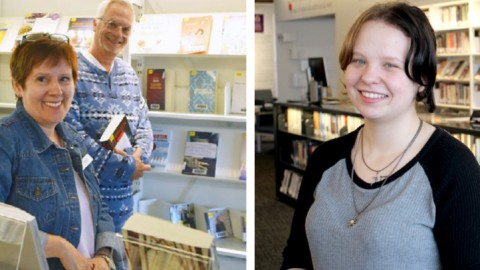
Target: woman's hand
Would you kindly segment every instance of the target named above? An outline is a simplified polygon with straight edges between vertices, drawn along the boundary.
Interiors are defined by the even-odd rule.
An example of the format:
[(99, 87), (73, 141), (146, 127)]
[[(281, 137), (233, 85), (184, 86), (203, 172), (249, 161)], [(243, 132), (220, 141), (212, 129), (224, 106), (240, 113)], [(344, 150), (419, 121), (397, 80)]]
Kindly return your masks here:
[(90, 270), (94, 269), (94, 265), (91, 261), (86, 258), (69, 242), (63, 238), (59, 236), (49, 234), (47, 238), (47, 243), (45, 249), (45, 253), (47, 258), (55, 257), (59, 259), (63, 266), (67, 270)]

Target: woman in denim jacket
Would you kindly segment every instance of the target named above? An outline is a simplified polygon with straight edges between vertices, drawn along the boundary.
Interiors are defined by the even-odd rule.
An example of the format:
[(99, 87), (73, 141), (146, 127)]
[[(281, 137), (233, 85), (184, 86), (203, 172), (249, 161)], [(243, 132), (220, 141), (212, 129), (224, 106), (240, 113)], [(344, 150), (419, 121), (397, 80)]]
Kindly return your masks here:
[[(115, 269), (115, 262), (121, 262), (123, 255), (123, 247), (114, 232), (113, 222), (100, 198), (99, 184), (90, 164), (92, 160), (81, 146), (82, 138), (63, 120), (71, 105), (77, 77), (77, 60), (75, 51), (68, 43), (68, 36), (54, 34), (31, 34), (24, 37), (11, 56), (10, 66), (12, 77), (12, 83), (17, 99), (16, 108), (11, 114), (0, 120), (0, 201), (20, 208), (35, 216), (40, 230), (40, 236), (50, 269)], [(116, 269), (124, 269), (119, 263)]]

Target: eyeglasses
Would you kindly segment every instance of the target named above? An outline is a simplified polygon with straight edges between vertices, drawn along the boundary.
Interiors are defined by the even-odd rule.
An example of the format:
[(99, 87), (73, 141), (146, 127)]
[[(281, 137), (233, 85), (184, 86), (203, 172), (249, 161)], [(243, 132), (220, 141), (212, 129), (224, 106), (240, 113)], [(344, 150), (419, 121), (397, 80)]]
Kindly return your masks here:
[(104, 21), (108, 30), (113, 31), (117, 30), (120, 26), (121, 29), (123, 34), (128, 35), (130, 34), (131, 30), (131, 26), (124, 26), (120, 24), (113, 19), (105, 20), (105, 19), (100, 17), (100, 18), (97, 19)]
[(23, 36), (21, 40), (20, 45), (21, 45), (28, 42), (34, 42), (40, 40), (51, 40), (55, 41), (69, 44), (69, 37), (63, 34), (49, 33), (31, 33), (33, 34), (28, 34)]

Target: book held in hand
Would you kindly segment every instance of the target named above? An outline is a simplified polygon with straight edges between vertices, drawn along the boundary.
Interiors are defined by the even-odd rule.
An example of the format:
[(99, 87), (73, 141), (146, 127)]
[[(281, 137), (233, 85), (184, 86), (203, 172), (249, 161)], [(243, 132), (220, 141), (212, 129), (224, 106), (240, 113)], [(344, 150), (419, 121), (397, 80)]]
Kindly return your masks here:
[(150, 110), (165, 110), (165, 78), (166, 72), (165, 74), (165, 69), (148, 69), (147, 72), (146, 93), (147, 99), (147, 104)]
[(189, 110), (190, 112), (213, 113), (215, 112), (215, 101), (216, 79), (216, 71), (198, 70), (192, 70), (190, 73), (190, 99)]
[(123, 113), (118, 115), (114, 115), (100, 138), (99, 143), (104, 147), (110, 150), (114, 150), (116, 148), (120, 150), (124, 150), (124, 149), (132, 147), (130, 140), (131, 132), (127, 118)]
[(222, 207), (216, 208), (209, 209), (204, 213), (207, 226), (208, 233), (216, 239), (225, 238), (233, 236), (233, 231), (229, 211), (227, 208)]
[(189, 131), (187, 136), (187, 140), (185, 149), (183, 174), (193, 175), (197, 175), (213, 177), (215, 176), (218, 143), (220, 134), (211, 132)]

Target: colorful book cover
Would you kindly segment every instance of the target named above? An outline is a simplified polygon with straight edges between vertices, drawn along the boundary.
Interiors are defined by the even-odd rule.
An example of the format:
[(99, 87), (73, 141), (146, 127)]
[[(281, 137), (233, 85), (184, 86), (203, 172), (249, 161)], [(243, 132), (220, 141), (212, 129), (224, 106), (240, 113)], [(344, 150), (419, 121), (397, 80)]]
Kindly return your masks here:
[(171, 134), (171, 130), (153, 130), (153, 148), (150, 160), (150, 163), (154, 168), (165, 169), (168, 163), (168, 154), (170, 146)]
[(214, 208), (210, 209), (205, 212), (205, 218), (207, 226), (208, 233), (216, 239), (225, 238), (233, 236), (233, 231), (230, 216), (229, 209), (222, 207), (220, 208)]
[(113, 116), (109, 123), (102, 134), (101, 139), (100, 137), (99, 143), (104, 147), (110, 150), (114, 150), (116, 148), (122, 150), (132, 147), (130, 142), (131, 132), (127, 118), (124, 114), (122, 114)]
[(94, 18), (88, 17), (72, 17), (70, 19), (67, 34), (69, 37), (71, 45), (76, 48), (89, 48), (92, 42), (93, 38), (93, 22)]
[(170, 218), (173, 224), (179, 224), (192, 228), (196, 228), (194, 207), (193, 203), (173, 203), (170, 207)]
[(210, 37), (212, 29), (213, 20), (212, 16), (200, 16), (198, 17), (184, 17), (182, 21), (180, 42), (179, 53), (184, 54), (200, 54), (207, 53), (209, 49)]
[(164, 69), (147, 69), (146, 95), (148, 108), (152, 110), (165, 110), (165, 77), (166, 73)]
[(196, 70), (192, 70), (190, 73), (190, 97), (189, 110), (190, 112), (213, 113), (215, 112), (215, 101), (216, 79), (216, 71)]
[(183, 174), (214, 177), (215, 175), (217, 156), (217, 151), (219, 139), (219, 134), (211, 132), (189, 131), (187, 135), (187, 140), (185, 149)]
[(45, 13), (38, 12), (34, 13), (28, 13), (25, 15), (23, 24), (19, 28), (17, 36), (18, 41), (25, 35), (30, 33), (39, 32), (56, 32), (56, 28), (57, 28), (60, 17), (59, 13)]

